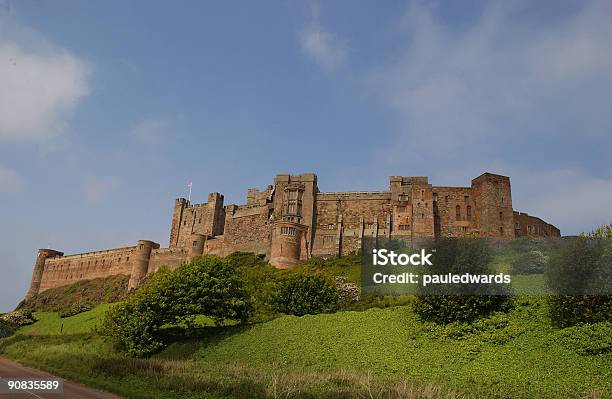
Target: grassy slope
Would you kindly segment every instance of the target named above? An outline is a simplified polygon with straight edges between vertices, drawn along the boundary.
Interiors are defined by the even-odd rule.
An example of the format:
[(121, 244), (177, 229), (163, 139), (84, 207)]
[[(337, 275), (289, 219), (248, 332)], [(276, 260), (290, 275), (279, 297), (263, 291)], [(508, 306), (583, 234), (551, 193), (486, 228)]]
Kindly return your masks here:
[[(16, 337), (0, 345), (0, 351), (3, 355), (132, 397), (187, 397), (184, 390), (199, 392), (209, 389), (226, 392), (240, 396), (236, 391), (236, 382), (227, 382), (227, 370), (237, 364), (245, 368), (235, 374), (237, 379), (256, 370), (262, 374), (239, 389), (269, 389), (254, 384), (263, 384), (280, 369), (284, 375), (304, 371), (330, 375), (342, 369), (357, 373), (370, 371), (378, 378), (401, 379), (432, 384), (484, 397), (542, 398), (577, 397), (586, 392), (600, 391), (605, 398), (612, 392), (612, 354), (593, 356), (580, 356), (562, 337), (561, 333), (548, 325), (543, 303), (535, 299), (524, 303), (509, 315), (496, 316), (482, 331), (460, 335), (451, 327), (438, 327), (418, 322), (409, 307), (400, 307), (302, 317), (283, 316), (272, 321), (251, 326), (211, 329), (207, 338), (174, 343), (152, 360), (162, 371), (136, 369), (126, 373), (134, 364), (124, 364), (118, 373), (101, 372), (109, 366), (100, 366), (100, 360), (122, 358), (97, 337), (89, 335), (72, 335), (60, 337)], [(103, 311), (103, 306), (65, 320), (65, 325), (80, 332), (92, 325), (90, 317)], [(52, 315), (23, 331), (54, 333)], [(203, 385), (190, 385), (204, 380), (210, 381)], [(207, 397), (204, 393), (192, 397)], [(132, 386), (138, 380), (138, 389)]]
[(25, 334), (35, 334), (39, 335), (46, 334), (50, 335), (59, 334), (63, 331), (63, 334), (72, 334), (89, 332), (100, 323), (103, 315), (113, 304), (102, 304), (90, 311), (66, 318), (60, 318), (58, 312), (35, 312), (35, 316), (38, 320), (36, 323), (20, 328), (18, 333)]

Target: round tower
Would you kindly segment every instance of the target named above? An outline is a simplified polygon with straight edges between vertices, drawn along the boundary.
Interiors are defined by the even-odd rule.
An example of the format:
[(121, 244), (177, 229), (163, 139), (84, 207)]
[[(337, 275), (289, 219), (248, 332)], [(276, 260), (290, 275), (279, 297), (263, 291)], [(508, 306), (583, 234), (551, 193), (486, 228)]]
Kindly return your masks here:
[(206, 240), (206, 236), (201, 234), (193, 234), (191, 237), (191, 244), (189, 248), (188, 255), (190, 260), (194, 259), (194, 258), (203, 255), (204, 245)]
[(158, 243), (146, 240), (139, 240), (133, 257), (131, 274), (128, 285), (128, 290), (132, 290), (138, 287), (143, 278), (147, 275), (150, 257), (152, 250), (160, 248)]
[(34, 268), (32, 276), (31, 283), (30, 287), (26, 295), (26, 300), (31, 298), (33, 295), (38, 294), (43, 275), (45, 269), (45, 265), (46, 259), (61, 256), (63, 256), (63, 252), (58, 251), (51, 249), (39, 249)]
[(287, 221), (279, 221), (273, 224), (272, 233), (272, 237), (270, 257), (270, 264), (280, 269), (289, 268), (300, 261), (302, 248), (302, 240), (307, 227), (298, 223)]

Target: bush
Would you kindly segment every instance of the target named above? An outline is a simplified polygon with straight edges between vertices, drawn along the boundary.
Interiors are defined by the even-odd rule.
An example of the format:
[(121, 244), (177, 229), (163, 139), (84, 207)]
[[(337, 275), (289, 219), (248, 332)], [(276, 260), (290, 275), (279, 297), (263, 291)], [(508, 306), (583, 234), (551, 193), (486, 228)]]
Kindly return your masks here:
[(109, 338), (130, 356), (141, 357), (151, 354), (163, 347), (163, 330), (180, 325), (188, 330), (194, 327), (196, 316), (203, 315), (209, 317), (219, 326), (227, 321), (245, 322), (250, 314), (250, 304), (241, 280), (233, 268), (217, 257), (202, 257), (182, 266), (173, 271), (163, 268), (151, 276), (145, 284), (125, 303), (118, 305), (108, 312), (100, 332)]
[(342, 308), (349, 306), (354, 303), (360, 300), (360, 290), (359, 286), (353, 283), (348, 282), (346, 277), (339, 276), (335, 278), (335, 282), (338, 294), (338, 303)]
[(559, 332), (560, 339), (568, 348), (572, 349), (581, 355), (595, 355), (604, 354), (612, 352), (612, 323), (602, 322), (604, 323), (588, 324), (580, 326), (576, 326), (564, 329)]
[(566, 327), (588, 323), (596, 323), (604, 321), (612, 321), (612, 296), (611, 296), (612, 242), (607, 240), (579, 238), (567, 244), (550, 259), (545, 268), (545, 280), (553, 295), (548, 298), (549, 308), (549, 315), (553, 324), (560, 327)]
[(289, 272), (281, 281), (278, 287), (278, 291), (274, 297), (275, 309), (282, 313), (300, 316), (308, 314), (315, 314), (331, 312), (337, 309), (338, 301), (338, 293), (335, 282), (328, 278), (318, 274), (313, 274)]
[(280, 277), (280, 271), (272, 266), (261, 257), (252, 253), (235, 252), (224, 258), (228, 265), (235, 269), (240, 276), (245, 290), (252, 305), (253, 311), (251, 318), (254, 321), (265, 321), (271, 319), (275, 313), (274, 307), (272, 303), (274, 294), (277, 290), (278, 281)]
[(15, 332), (17, 327), (13, 324), (7, 321), (2, 318), (0, 318), (0, 338), (4, 338), (10, 336)]
[(3, 315), (0, 319), (10, 325), (16, 326), (18, 327), (28, 325), (36, 322), (36, 318), (35, 318), (31, 309), (26, 308), (16, 311)]
[(59, 313), (60, 318), (64, 318), (69, 317), (88, 311), (92, 310), (94, 307), (94, 305), (90, 303), (84, 302), (83, 303), (79, 303), (74, 305), (74, 306), (61, 310)]
[[(420, 284), (417, 290), (417, 296), (413, 304), (413, 309), (421, 320), (443, 324), (455, 322), (471, 322), (480, 317), (486, 316), (496, 311), (506, 311), (511, 308), (510, 289), (504, 286), (492, 284), (445, 284), (441, 286), (432, 285), (424, 287)], [(436, 241), (431, 249), (433, 265), (428, 267), (427, 273), (442, 275), (451, 274), (459, 274), (486, 275), (493, 274), (488, 266), (492, 258), (491, 249), (486, 240), (463, 238), (461, 239), (441, 239)]]
[(540, 251), (534, 250), (522, 254), (517, 257), (511, 264), (511, 274), (540, 274), (544, 272), (544, 267), (548, 258)]

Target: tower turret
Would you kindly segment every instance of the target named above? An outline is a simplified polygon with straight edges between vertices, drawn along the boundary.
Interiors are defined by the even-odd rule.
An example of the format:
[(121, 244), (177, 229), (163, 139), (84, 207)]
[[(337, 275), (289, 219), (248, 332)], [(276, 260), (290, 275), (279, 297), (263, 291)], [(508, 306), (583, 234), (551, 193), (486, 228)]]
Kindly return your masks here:
[(46, 259), (54, 257), (63, 256), (63, 252), (58, 251), (51, 249), (39, 249), (34, 268), (32, 276), (31, 283), (30, 287), (26, 295), (26, 300), (31, 298), (34, 295), (38, 294), (43, 275), (45, 269), (45, 265)]
[(146, 240), (139, 240), (137, 244), (135, 253), (134, 254), (131, 273), (128, 285), (128, 290), (132, 290), (138, 287), (143, 278), (147, 275), (150, 256), (153, 249), (157, 249), (161, 246), (154, 242)]

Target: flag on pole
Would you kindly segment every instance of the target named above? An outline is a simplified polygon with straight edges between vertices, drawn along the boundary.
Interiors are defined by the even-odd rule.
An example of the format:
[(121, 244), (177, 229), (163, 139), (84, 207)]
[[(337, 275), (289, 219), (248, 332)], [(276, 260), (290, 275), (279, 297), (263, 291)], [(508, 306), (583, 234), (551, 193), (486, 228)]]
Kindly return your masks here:
[(192, 188), (192, 182), (191, 180), (188, 184), (189, 191), (188, 200), (189, 201), (190, 201)]

